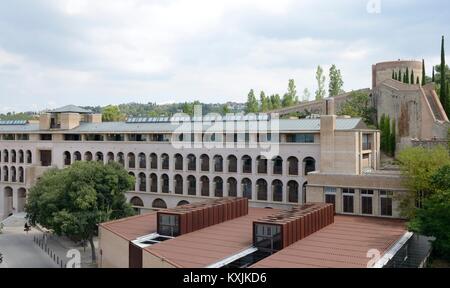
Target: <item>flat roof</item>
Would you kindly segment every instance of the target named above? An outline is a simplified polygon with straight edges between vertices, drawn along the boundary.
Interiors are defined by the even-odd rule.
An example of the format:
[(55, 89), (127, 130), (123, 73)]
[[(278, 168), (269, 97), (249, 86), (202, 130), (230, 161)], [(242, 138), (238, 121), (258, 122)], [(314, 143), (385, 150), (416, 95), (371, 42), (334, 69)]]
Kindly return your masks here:
[(280, 211), (276, 209), (258, 208), (251, 208), (250, 206), (248, 215), (231, 220), (174, 238), (148, 247), (143, 249), (169, 261), (179, 267), (194, 268), (201, 268), (213, 264), (249, 248), (253, 243), (252, 222)]
[(335, 215), (335, 223), (323, 228), (307, 237), (268, 257), (258, 262), (251, 266), (253, 268), (366, 268), (369, 260), (367, 256), (368, 251), (372, 249), (377, 249), (380, 253), (380, 258), (384, 254), (399, 241), (406, 232), (405, 221), (401, 220), (352, 216)]

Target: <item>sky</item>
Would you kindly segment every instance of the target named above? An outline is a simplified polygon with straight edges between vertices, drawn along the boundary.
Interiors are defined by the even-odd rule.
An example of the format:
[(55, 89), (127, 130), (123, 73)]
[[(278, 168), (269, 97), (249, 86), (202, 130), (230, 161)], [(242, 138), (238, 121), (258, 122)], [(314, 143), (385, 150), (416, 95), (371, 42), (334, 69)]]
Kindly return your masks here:
[(342, 71), (345, 91), (371, 87), (371, 65), (378, 62), (402, 59), (426, 59), (428, 74), (431, 74), (431, 65), (440, 63), (440, 41), (443, 34), (450, 40), (450, 1), (394, 0), (148, 0), (16, 0), (3, 2), (0, 9), (0, 113), (44, 110), (70, 104), (90, 106), (138, 102), (174, 103), (198, 100), (206, 103), (245, 102), (250, 88), (258, 94), (262, 89), (266, 94), (285, 93), (289, 79), (294, 79), (300, 96), (305, 88), (310, 89), (312, 98), (316, 89), (315, 70), (319, 64), (327, 71), (333, 63)]

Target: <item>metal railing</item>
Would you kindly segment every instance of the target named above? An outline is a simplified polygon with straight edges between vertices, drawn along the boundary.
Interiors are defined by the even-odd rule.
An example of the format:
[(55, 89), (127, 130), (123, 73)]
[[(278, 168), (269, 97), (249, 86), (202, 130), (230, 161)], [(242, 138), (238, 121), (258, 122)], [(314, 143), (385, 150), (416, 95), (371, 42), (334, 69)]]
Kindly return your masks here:
[(45, 252), (60, 268), (66, 268), (66, 266), (63, 260), (50, 248), (47, 244), (46, 236), (38, 237), (40, 236), (34, 236), (33, 238), (33, 242)]

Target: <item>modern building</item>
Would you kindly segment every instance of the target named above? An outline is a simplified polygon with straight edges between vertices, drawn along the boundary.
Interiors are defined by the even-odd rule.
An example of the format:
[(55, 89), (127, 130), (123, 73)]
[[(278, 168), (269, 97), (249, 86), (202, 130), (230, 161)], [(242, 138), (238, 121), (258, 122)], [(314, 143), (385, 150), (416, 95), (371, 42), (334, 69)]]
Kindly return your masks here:
[[(62, 169), (77, 161), (99, 161), (105, 163), (115, 161), (123, 165), (136, 179), (135, 188), (127, 193), (128, 199), (135, 208), (143, 213), (154, 209), (175, 207), (182, 204), (230, 196), (248, 198), (252, 207), (270, 207), (282, 209), (308, 202), (334, 202), (337, 213), (391, 217), (399, 217), (392, 196), (403, 191), (400, 175), (379, 172), (379, 131), (367, 128), (361, 119), (326, 115), (316, 119), (283, 120), (267, 115), (189, 117), (175, 116), (171, 118), (132, 118), (124, 122), (102, 122), (101, 116), (75, 106), (67, 106), (41, 115), (39, 123), (28, 123), (24, 121), (0, 121), (0, 214), (3, 218), (15, 212), (23, 211), (28, 190), (44, 172), (53, 167)], [(333, 101), (326, 101), (328, 114), (334, 114)]]
[(335, 215), (331, 204), (315, 203), (294, 206), (286, 210), (248, 207), (247, 199), (237, 198), (225, 198), (220, 200), (210, 200), (205, 202), (177, 207), (101, 224), (99, 230), (99, 266), (103, 268), (285, 268), (372, 268), (395, 267), (420, 267), (429, 253), (430, 245), (426, 240), (406, 230), (404, 221), (397, 219), (370, 217)]

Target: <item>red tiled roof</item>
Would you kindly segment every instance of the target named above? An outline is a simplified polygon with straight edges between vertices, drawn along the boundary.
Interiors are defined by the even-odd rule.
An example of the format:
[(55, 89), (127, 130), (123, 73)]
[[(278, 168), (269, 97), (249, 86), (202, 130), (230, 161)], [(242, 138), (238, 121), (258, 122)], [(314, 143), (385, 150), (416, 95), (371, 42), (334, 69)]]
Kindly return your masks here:
[(129, 241), (135, 240), (136, 238), (156, 232), (157, 228), (157, 216), (156, 212), (152, 212), (152, 213), (135, 216), (117, 220), (103, 223), (99, 225), (108, 230)]
[(350, 216), (335, 216), (335, 223), (326, 227), (307, 237), (251, 266), (254, 268), (351, 268), (365, 268), (370, 259), (366, 257), (367, 253), (370, 249), (377, 249), (380, 253), (380, 257), (384, 254), (406, 233), (404, 221), (399, 220), (375, 218)]

